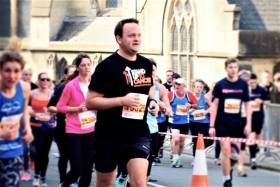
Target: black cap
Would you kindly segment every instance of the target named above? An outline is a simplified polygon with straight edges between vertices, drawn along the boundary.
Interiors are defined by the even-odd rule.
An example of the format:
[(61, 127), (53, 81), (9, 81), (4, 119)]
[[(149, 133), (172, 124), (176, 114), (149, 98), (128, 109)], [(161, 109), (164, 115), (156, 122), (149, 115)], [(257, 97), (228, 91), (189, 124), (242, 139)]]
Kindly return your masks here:
[(172, 78), (173, 78), (177, 79), (181, 77), (178, 73), (173, 73)]

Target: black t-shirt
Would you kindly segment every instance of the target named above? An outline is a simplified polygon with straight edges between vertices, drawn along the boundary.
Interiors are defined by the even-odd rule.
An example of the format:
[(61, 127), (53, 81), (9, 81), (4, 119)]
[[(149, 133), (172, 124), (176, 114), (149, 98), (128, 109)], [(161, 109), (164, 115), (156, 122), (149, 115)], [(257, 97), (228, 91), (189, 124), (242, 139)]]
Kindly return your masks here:
[[(65, 85), (63, 84), (56, 86), (53, 94), (49, 102), (47, 107), (54, 106), (56, 106), (60, 98), (65, 87)], [(63, 133), (64, 132), (65, 134), (66, 130), (66, 127), (65, 129), (66, 124), (65, 119), (66, 118), (65, 114), (61, 113), (57, 113), (56, 118), (57, 116), (57, 123), (56, 130), (58, 130), (58, 131)]]
[(170, 92), (171, 90), (172, 85), (167, 84), (167, 82), (163, 84), (168, 91)]
[(219, 99), (218, 110), (217, 112), (216, 123), (222, 122), (220, 123), (240, 124), (241, 122), (241, 108), (242, 102), (248, 102), (249, 100), (249, 88), (247, 82), (239, 78), (236, 82), (229, 82), (226, 77), (215, 84), (215, 86), (213, 90), (213, 97)]
[(252, 115), (252, 119), (263, 119), (264, 117), (263, 104), (257, 104), (255, 101), (256, 98), (260, 99), (264, 101), (266, 101), (270, 100), (269, 96), (264, 88), (258, 85), (257, 86), (255, 90), (251, 89), (250, 100), (253, 113)]
[[(92, 76), (89, 89), (97, 92), (103, 94), (105, 98), (125, 97), (129, 93), (138, 93), (148, 95), (150, 88), (153, 84), (152, 77), (152, 65), (150, 61), (142, 56), (138, 55), (136, 61), (130, 61), (122, 57), (116, 52), (108, 57), (97, 66)], [(143, 120), (130, 119), (122, 117), (123, 107), (116, 107), (105, 110), (98, 110), (97, 116), (97, 120), (95, 128), (95, 139), (110, 141), (124, 141), (126, 142), (134, 138), (145, 136), (149, 137), (150, 132), (146, 121), (147, 109), (147, 104), (146, 106)]]

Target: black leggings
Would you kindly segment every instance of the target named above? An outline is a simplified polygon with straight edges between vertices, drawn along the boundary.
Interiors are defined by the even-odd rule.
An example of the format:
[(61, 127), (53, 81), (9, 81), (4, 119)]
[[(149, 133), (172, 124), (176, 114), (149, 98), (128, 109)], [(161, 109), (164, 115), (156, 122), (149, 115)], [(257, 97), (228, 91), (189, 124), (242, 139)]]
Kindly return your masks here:
[(67, 145), (65, 129), (60, 129), (60, 127), (57, 127), (55, 130), (55, 139), (59, 152), (60, 158), (59, 156), (58, 163), (58, 167), (60, 178), (60, 183), (61, 183), (66, 180), (65, 179), (67, 170), (67, 165), (69, 158), (68, 159)]
[(150, 176), (151, 168), (152, 168), (152, 164), (154, 160), (155, 157), (156, 159), (158, 152), (158, 147), (157, 149), (158, 143), (158, 132), (154, 133), (152, 133), (151, 136), (150, 150), (150, 154), (148, 160), (149, 164), (148, 167), (147, 176)]
[(23, 142), (23, 162), (24, 170), (27, 171), (29, 170), (29, 157), (28, 159), (29, 153), (29, 145), (27, 143)]
[(84, 187), (89, 187), (91, 182), (92, 173), (93, 161), (93, 149), (92, 151), (93, 144), (93, 140), (94, 132), (90, 132), (92, 133), (82, 134), (66, 134), (68, 155), (69, 157), (71, 170), (66, 174), (66, 177), (64, 183), (64, 187), (68, 187), (73, 183), (77, 182), (78, 178), (79, 180), (79, 185), (77, 186)]
[[(209, 123), (201, 123), (190, 121), (190, 129), (191, 133), (193, 136), (197, 136), (199, 134), (197, 133), (203, 134), (204, 137), (209, 136)], [(194, 145), (193, 146), (193, 156), (195, 156), (196, 146), (197, 142), (197, 138), (192, 138), (192, 141)], [(213, 141), (204, 139), (204, 142), (205, 148), (211, 145), (212, 145)]]
[(53, 138), (54, 131), (53, 129), (49, 129), (46, 131), (42, 131), (42, 128), (38, 127), (32, 126), (32, 132), (34, 137), (33, 144), (34, 145), (36, 150), (35, 157), (35, 176), (37, 177), (42, 176), (40, 177), (45, 177), (47, 168), (49, 161), (49, 157), (48, 157), (52, 142)]
[[(158, 155), (158, 151), (159, 153), (160, 148), (162, 148), (164, 143), (165, 135), (159, 134), (158, 135), (158, 141), (157, 152), (155, 156), (157, 157)], [(163, 133), (167, 132), (167, 130), (169, 126), (169, 125), (168, 121), (166, 121), (162, 123), (158, 123), (159, 132), (165, 132)]]

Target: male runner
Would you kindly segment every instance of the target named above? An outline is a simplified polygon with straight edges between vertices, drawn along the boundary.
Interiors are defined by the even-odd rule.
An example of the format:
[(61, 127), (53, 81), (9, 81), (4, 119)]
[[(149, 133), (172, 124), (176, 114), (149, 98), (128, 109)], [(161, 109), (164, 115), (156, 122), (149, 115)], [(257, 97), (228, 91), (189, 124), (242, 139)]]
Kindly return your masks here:
[(172, 75), (173, 77), (173, 71), (172, 70), (168, 70), (166, 73), (166, 83), (163, 84), (168, 91), (172, 91), (170, 90), (173, 85), (173, 80)]
[(98, 110), (97, 119), (95, 130), (94, 146), (96, 169), (96, 187), (105, 187), (112, 186), (114, 182), (116, 174), (115, 170), (118, 162), (125, 160), (130, 180), (131, 187), (142, 187), (146, 186), (148, 162), (148, 158), (150, 150), (150, 133), (146, 118), (149, 106), (149, 111), (152, 115), (156, 115), (159, 109), (157, 104), (153, 98), (155, 90), (153, 86), (152, 75), (152, 65), (150, 61), (137, 53), (138, 53), (141, 42), (141, 34), (137, 19), (131, 18), (120, 21), (115, 28), (115, 38), (119, 46), (118, 50), (99, 64), (92, 76), (86, 101), (87, 108), (91, 110), (94, 109)]
[[(237, 76), (238, 68), (238, 60), (235, 58), (228, 58), (225, 62), (225, 69), (227, 73), (227, 77), (217, 82), (214, 88), (213, 93), (214, 100), (212, 106), (209, 134), (210, 136), (225, 137), (241, 138), (244, 134), (248, 135), (251, 131), (251, 109), (249, 99), (249, 91), (248, 84)], [(224, 180), (223, 187), (232, 187), (232, 178), (230, 174), (232, 173), (230, 158), (231, 152), (231, 145), (230, 141), (225, 140), (221, 140), (220, 143), (223, 156), (222, 160), (223, 182)], [(244, 101), (245, 103), (245, 108), (247, 115), (247, 123), (244, 129), (242, 125), (241, 118), (241, 106)]]
[[(253, 111), (252, 116), (252, 132), (248, 138), (253, 139), (260, 140), (261, 136), (261, 133), (265, 116), (264, 115), (263, 105), (267, 105), (266, 106), (270, 104), (270, 100), (269, 96), (264, 88), (259, 85), (258, 84), (257, 78), (256, 74), (251, 74), (249, 83), (250, 85), (251, 90), (250, 99), (252, 111)], [(258, 145), (254, 144), (249, 146), (250, 153), (251, 159), (251, 169), (257, 169), (256, 156), (256, 152), (257, 146)]]

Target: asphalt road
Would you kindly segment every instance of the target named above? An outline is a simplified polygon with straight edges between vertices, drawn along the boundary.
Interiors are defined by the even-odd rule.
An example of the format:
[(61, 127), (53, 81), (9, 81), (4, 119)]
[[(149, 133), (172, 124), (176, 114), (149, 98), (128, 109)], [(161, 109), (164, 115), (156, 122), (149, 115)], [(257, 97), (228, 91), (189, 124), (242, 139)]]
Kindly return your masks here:
[[(157, 187), (186, 187), (190, 186), (191, 181), (192, 177), (192, 168), (190, 165), (192, 158), (189, 156), (182, 156), (183, 168), (171, 168), (170, 165), (169, 153), (165, 152), (164, 156), (161, 160), (161, 165), (152, 167), (152, 173), (151, 175), (153, 179), (157, 179), (159, 181), (152, 183), (147, 184), (150, 187), (154, 186)], [(259, 169), (254, 171), (248, 168), (245, 168), (247, 172), (248, 176), (247, 178), (236, 177), (236, 168), (234, 172), (233, 186), (236, 187), (280, 187), (280, 173), (266, 170), (261, 170)], [(57, 166), (57, 159), (53, 153), (57, 153), (55, 144), (53, 144), (50, 154), (50, 161), (47, 173), (47, 182), (49, 187), (59, 187), (59, 176)], [(210, 187), (218, 187), (222, 186), (222, 175), (221, 166), (215, 166), (212, 160), (208, 158), (207, 163)], [(32, 187), (32, 180), (21, 183), (20, 187)], [(95, 177), (95, 173), (93, 173), (92, 182), (92, 186), (94, 186)]]

